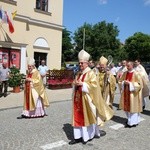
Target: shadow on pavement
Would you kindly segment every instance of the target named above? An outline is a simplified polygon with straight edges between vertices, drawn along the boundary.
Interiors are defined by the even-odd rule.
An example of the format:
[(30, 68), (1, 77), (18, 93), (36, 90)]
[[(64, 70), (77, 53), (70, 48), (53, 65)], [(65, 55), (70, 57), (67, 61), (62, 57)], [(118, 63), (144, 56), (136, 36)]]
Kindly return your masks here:
[(115, 114), (111, 120), (113, 120), (113, 121), (118, 123), (125, 124), (127, 120), (127, 118), (119, 117), (121, 116), (115, 116)]
[(0, 111), (10, 110), (11, 109), (16, 109), (24, 107), (22, 106), (17, 106), (17, 107), (5, 108), (0, 109)]
[(142, 114), (150, 116), (150, 111), (148, 110), (143, 110), (145, 111), (141, 112)]
[(113, 106), (117, 108), (119, 108), (119, 104), (113, 103)]
[(73, 134), (73, 128), (71, 124), (67, 123), (68, 124), (64, 124), (63, 129), (68, 139), (69, 140), (73, 140), (74, 139)]

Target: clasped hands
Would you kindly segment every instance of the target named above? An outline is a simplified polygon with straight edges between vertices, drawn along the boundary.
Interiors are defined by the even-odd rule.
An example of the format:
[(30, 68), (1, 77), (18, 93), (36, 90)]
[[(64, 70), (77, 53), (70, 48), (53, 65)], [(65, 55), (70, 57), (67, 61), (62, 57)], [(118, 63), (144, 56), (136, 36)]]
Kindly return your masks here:
[(31, 82), (33, 80), (30, 78), (26, 78), (26, 82), (27, 81)]
[(83, 85), (83, 81), (82, 83), (81, 79), (77, 79), (79, 80), (75, 79), (73, 83), (75, 86), (82, 86)]
[(130, 82), (127, 80), (125, 80), (124, 83), (125, 85), (129, 85)]

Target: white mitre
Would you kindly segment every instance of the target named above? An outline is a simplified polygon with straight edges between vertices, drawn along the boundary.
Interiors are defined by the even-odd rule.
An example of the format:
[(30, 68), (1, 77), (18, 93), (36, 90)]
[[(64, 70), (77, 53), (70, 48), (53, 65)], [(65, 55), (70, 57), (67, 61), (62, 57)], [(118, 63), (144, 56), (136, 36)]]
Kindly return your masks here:
[(28, 65), (35, 65), (35, 60), (33, 58), (29, 58), (28, 61)]
[(90, 54), (89, 54), (84, 50), (83, 49), (78, 53), (78, 57), (79, 61), (84, 61), (88, 62), (90, 58)]
[(99, 63), (105, 65), (107, 65), (108, 60), (103, 56), (101, 56), (99, 60)]

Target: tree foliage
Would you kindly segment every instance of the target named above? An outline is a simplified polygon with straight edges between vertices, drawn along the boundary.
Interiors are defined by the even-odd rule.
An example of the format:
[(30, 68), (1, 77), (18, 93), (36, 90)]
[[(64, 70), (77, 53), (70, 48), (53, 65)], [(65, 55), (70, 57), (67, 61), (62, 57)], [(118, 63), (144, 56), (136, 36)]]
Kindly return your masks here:
[(72, 41), (71, 36), (71, 32), (69, 31), (65, 28), (64, 30), (63, 28), (62, 41), (62, 62), (67, 61), (68, 61), (73, 57), (72, 54), (73, 56), (72, 52), (73, 46), (71, 42)]
[(96, 60), (98, 60), (103, 54), (106, 58), (108, 55), (112, 55), (114, 58), (120, 47), (120, 42), (117, 38), (119, 31), (117, 28), (117, 26), (114, 26), (113, 23), (107, 23), (104, 21), (100, 22), (95, 24), (96, 25), (91, 25), (86, 23), (75, 31), (74, 36), (74, 40), (77, 46), (76, 49), (76, 55), (82, 48), (83, 50), (83, 32), (85, 28), (85, 45), (84, 49), (88, 52), (89, 52), (93, 59)]
[(125, 43), (125, 47), (124, 45), (127, 55), (128, 53), (128, 59), (131, 60), (139, 59), (143, 62), (149, 62), (150, 58), (150, 35), (139, 32), (136, 33), (132, 36), (127, 39), (126, 39)]
[[(71, 37), (71, 32), (66, 29), (63, 30), (62, 52), (62, 58), (63, 62), (66, 61), (75, 61), (77, 60), (77, 56), (79, 51), (84, 48), (92, 57), (93, 60), (99, 60), (99, 59), (102, 55), (106, 57), (110, 55), (112, 55), (114, 62), (122, 61), (123, 59), (134, 60), (138, 58), (139, 59), (144, 62), (149, 62), (150, 58), (150, 35), (145, 34), (140, 32), (135, 33), (135, 34), (127, 39), (126, 38), (125, 44), (121, 44), (119, 40), (120, 39), (117, 39), (119, 32), (118, 28), (112, 23), (107, 23), (104, 21), (97, 23), (93, 25), (91, 24), (85, 23), (75, 31), (74, 35), (75, 36)], [(84, 39), (84, 30), (85, 32), (85, 41), (83, 41)], [(75, 44), (72, 44), (72, 39), (73, 37), (74, 43)]]

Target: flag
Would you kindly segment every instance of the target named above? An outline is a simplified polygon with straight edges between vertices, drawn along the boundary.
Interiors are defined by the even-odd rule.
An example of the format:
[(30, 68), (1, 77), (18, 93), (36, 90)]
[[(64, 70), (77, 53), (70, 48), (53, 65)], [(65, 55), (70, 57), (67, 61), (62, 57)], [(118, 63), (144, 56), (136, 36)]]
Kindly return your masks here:
[(8, 23), (7, 20), (7, 18), (6, 11), (3, 11), (2, 19), (3, 23)]
[(0, 17), (2, 21), (2, 23), (7, 23), (7, 18), (5, 13), (6, 12), (2, 10), (4, 9), (0, 8)]
[(0, 6), (0, 19), (2, 19), (2, 6)]
[(0, 19), (2, 19), (2, 12), (0, 8)]
[(7, 17), (7, 21), (9, 28), (9, 30), (12, 34), (14, 31), (14, 27), (12, 21), (12, 20), (11, 16), (12, 18), (11, 14), (10, 14), (7, 12), (5, 12), (5, 13)]
[(12, 19), (14, 19), (15, 15), (16, 17), (17, 11), (16, 11), (12, 13)]
[(13, 20), (16, 15), (17, 11), (16, 11), (12, 13), (11, 13), (8, 11), (3, 11), (2, 7), (0, 7), (0, 18), (2, 22), (1, 24), (4, 23), (8, 24), (9, 30), (12, 34), (14, 31)]

